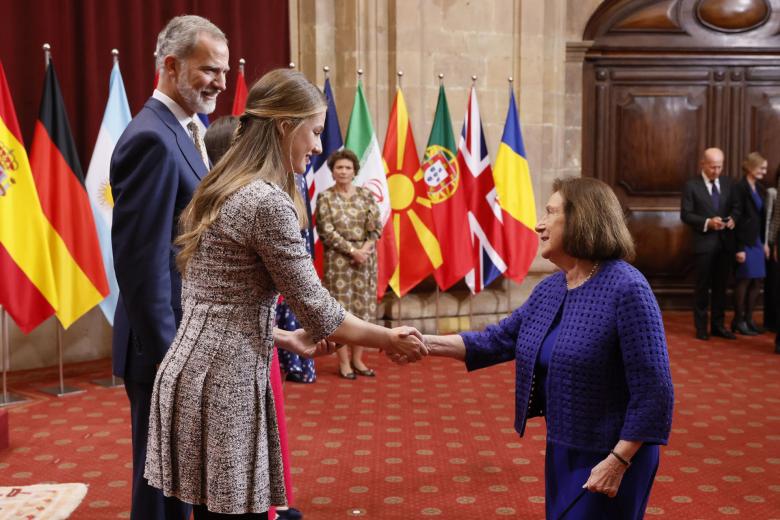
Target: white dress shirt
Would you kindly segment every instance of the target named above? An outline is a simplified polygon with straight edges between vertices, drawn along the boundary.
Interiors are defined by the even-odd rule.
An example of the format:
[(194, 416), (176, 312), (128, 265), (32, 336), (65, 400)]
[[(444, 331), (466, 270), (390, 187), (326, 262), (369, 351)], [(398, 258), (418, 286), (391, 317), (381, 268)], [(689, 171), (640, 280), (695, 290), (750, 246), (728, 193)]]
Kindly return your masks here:
[(207, 168), (209, 168), (209, 161), (206, 152), (205, 142), (203, 138), (205, 134), (206, 127), (197, 115), (192, 116), (187, 114), (181, 106), (168, 96), (156, 88), (151, 96), (161, 102), (170, 110), (187, 134), (194, 140), (194, 137), (188, 127), (189, 123), (193, 121), (198, 125), (200, 131), (198, 138), (200, 143), (201, 157)]

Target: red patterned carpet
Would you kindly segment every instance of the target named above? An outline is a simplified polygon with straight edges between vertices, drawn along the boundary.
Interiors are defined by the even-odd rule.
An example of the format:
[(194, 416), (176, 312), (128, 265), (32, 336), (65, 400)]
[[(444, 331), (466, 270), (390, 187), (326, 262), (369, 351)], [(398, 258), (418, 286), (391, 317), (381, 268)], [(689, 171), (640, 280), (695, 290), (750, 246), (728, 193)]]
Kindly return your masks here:
[[(531, 421), (525, 438), (519, 439), (513, 431), (513, 364), (507, 364), (468, 375), (459, 363), (434, 358), (410, 367), (396, 367), (376, 354), (368, 356), (369, 364), (377, 368), (378, 378), (348, 381), (337, 378), (335, 358), (318, 361), (319, 379), (315, 385), (285, 385), (296, 504), (310, 520), (347, 518), (402, 519), (425, 517), (468, 519), (502, 517), (539, 520), (544, 517), (543, 462), (544, 422), (538, 419)], [(667, 313), (666, 321), (676, 394), (676, 406), (671, 443), (665, 449), (646, 517), (693, 520), (725, 518), (780, 519), (780, 356), (773, 354), (772, 336), (703, 342), (693, 339), (688, 314)], [(0, 486), (55, 482), (83, 482), (89, 485), (87, 496), (71, 518), (80, 519), (127, 518), (130, 490), (130, 449), (128, 405), (123, 389), (105, 389), (89, 384), (90, 379), (107, 374), (108, 361), (67, 366), (68, 382), (89, 389), (85, 394), (53, 399), (34, 389), (56, 382), (56, 371), (49, 369), (12, 374), (11, 389), (27, 394), (34, 402), (10, 407), (11, 448), (0, 453)]]

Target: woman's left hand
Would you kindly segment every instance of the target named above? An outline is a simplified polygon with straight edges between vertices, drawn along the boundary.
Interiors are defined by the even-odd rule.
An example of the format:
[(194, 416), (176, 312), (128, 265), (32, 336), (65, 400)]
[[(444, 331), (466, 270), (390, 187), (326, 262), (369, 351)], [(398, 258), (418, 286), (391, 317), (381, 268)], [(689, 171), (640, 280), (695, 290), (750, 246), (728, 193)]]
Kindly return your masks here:
[(331, 354), (337, 350), (336, 343), (328, 340), (324, 339), (316, 343), (312, 343), (311, 336), (303, 329), (298, 329), (289, 333), (289, 337), (284, 344), (280, 344), (284, 349), (306, 358), (318, 357)]
[(766, 244), (765, 243), (763, 247), (764, 249), (764, 254), (766, 259), (770, 259), (770, 249), (768, 245)]
[(587, 481), (583, 487), (592, 492), (605, 494), (611, 498), (616, 496), (627, 467), (610, 454), (603, 460), (593, 468)]

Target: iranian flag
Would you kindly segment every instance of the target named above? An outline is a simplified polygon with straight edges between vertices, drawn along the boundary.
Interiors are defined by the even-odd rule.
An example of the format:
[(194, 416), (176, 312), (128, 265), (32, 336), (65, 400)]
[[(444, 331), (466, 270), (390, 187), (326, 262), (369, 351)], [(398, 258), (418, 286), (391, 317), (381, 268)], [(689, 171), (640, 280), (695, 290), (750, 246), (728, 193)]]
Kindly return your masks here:
[[(353, 151), (360, 160), (360, 169), (354, 183), (369, 190), (374, 196), (381, 210), (383, 227), (391, 212), (388, 186), (380, 147), (375, 133), (365, 97), (361, 80), (359, 81), (346, 135), (345, 147)], [(381, 265), (382, 259), (377, 258)]]

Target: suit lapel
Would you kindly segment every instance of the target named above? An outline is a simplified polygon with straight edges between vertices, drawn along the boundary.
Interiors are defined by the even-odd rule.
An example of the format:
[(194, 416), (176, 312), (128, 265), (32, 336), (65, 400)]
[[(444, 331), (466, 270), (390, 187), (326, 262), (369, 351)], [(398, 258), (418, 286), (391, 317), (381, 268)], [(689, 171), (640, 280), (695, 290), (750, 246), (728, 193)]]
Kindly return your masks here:
[(195, 175), (200, 180), (205, 176), (208, 170), (201, 156), (197, 150), (191, 137), (184, 129), (173, 114), (163, 103), (156, 99), (152, 98), (147, 101), (146, 105), (153, 110), (164, 123), (174, 134), (179, 149)]
[[(696, 184), (699, 195), (709, 206), (716, 215), (719, 211), (719, 208), (715, 208), (712, 199), (712, 197), (706, 185), (704, 180), (700, 176)], [(723, 194), (721, 190), (721, 200), (723, 200)]]

